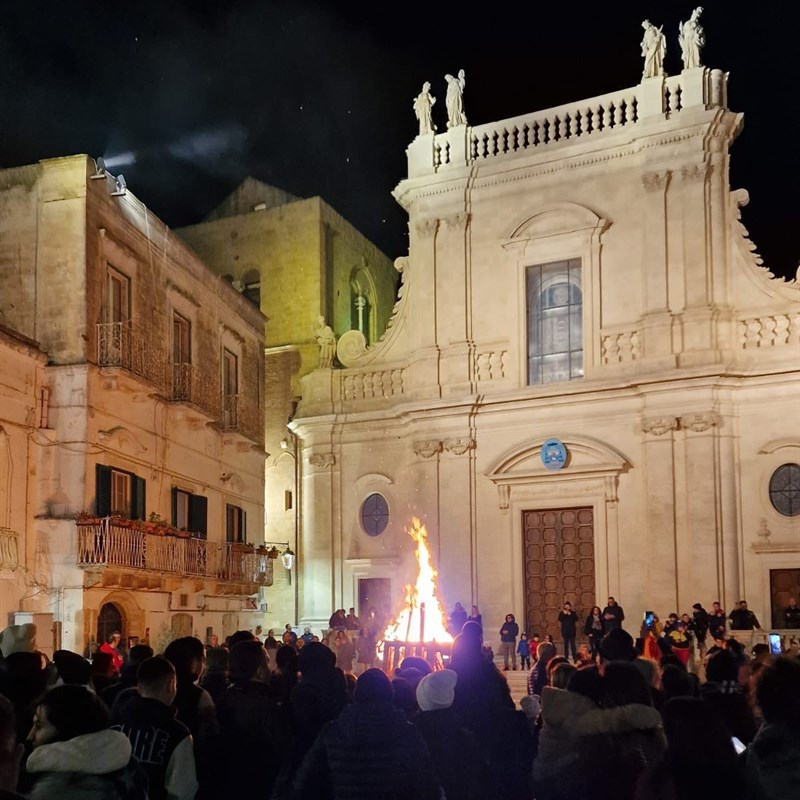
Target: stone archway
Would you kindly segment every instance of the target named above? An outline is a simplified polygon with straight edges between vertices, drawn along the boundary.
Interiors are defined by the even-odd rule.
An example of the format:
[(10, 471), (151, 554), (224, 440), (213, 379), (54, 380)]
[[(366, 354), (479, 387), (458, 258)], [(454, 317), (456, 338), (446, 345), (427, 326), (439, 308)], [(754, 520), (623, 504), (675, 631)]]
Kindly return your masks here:
[(133, 593), (125, 590), (115, 590), (99, 598), (99, 602), (95, 605), (92, 601), (97, 595), (85, 593), (84, 626), (84, 634), (86, 645), (96, 641), (98, 633), (100, 611), (107, 606), (114, 606), (118, 611), (122, 622), (121, 629), (123, 636), (123, 644), (127, 647), (128, 637), (135, 636), (142, 642), (145, 637), (145, 611), (138, 603)]

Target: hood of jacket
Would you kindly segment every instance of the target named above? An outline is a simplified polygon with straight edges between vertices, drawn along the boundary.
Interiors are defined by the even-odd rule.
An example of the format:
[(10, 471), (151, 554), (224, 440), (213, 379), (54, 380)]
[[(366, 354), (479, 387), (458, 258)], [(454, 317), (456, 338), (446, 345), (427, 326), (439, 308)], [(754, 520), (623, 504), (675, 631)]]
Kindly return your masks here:
[(60, 772), (80, 773), (92, 775), (103, 775), (125, 768), (130, 761), (132, 750), (130, 740), (123, 732), (112, 730), (103, 730), (97, 732), (78, 736), (66, 741), (52, 743), (39, 746), (33, 751), (28, 759), (26, 768), (29, 773)]
[(608, 709), (596, 708), (585, 713), (575, 721), (575, 730), (578, 736), (608, 735), (616, 735), (641, 731), (658, 730), (662, 728), (662, 722), (660, 714), (654, 707), (638, 704), (631, 704)]
[(545, 687), (542, 691), (541, 697), (542, 715), (544, 722), (555, 727), (561, 727), (574, 724), (577, 719), (587, 713), (599, 710), (597, 705), (590, 699), (580, 694), (551, 687)]

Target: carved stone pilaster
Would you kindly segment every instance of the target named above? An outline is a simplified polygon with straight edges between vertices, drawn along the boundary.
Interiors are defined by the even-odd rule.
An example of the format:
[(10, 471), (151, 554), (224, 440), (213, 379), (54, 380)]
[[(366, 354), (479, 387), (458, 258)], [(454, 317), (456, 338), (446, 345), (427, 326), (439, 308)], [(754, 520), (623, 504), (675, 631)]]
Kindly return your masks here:
[(330, 453), (319, 453), (309, 456), (309, 464), (315, 467), (326, 469), (333, 467), (336, 462), (334, 454)]
[(642, 430), (644, 433), (651, 434), (655, 436), (661, 436), (678, 428), (678, 420), (674, 417), (654, 417), (642, 420)]
[(439, 224), (439, 219), (435, 218), (418, 219), (415, 224), (417, 235), (420, 236), (428, 236), (436, 234)]
[(437, 440), (425, 440), (421, 441), (413, 442), (413, 449), (415, 454), (420, 457), (427, 459), (431, 458), (442, 451), (442, 442)]
[(715, 412), (706, 412), (704, 413), (698, 413), (687, 415), (680, 417), (680, 426), (682, 429), (700, 433), (719, 425), (720, 421), (719, 415)]
[(651, 192), (662, 191), (666, 189), (670, 181), (671, 173), (668, 169), (663, 171), (653, 171), (642, 174), (642, 185), (646, 192)]
[(508, 511), (510, 500), (510, 484), (497, 484), (499, 507), (502, 513), (506, 514)]
[(442, 444), (444, 449), (448, 452), (458, 456), (465, 454), (469, 450), (473, 448), (475, 443), (471, 438), (465, 437), (457, 437), (444, 440)]
[(470, 214), (467, 212), (459, 212), (461, 213), (454, 214), (441, 220), (449, 230), (459, 230), (465, 228), (470, 218)]

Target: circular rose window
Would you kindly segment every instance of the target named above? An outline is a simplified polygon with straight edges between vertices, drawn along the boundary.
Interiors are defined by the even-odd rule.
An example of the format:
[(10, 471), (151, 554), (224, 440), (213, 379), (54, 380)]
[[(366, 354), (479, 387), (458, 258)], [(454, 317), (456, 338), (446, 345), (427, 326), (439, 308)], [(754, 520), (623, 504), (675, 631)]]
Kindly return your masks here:
[(387, 501), (381, 494), (373, 493), (366, 498), (361, 506), (360, 515), (361, 526), (365, 533), (370, 536), (378, 536), (383, 533), (387, 526), (389, 521), (389, 509)]
[(774, 508), (783, 516), (795, 516), (800, 514), (800, 464), (787, 463), (777, 468), (770, 479), (769, 486), (769, 492), (770, 500)]

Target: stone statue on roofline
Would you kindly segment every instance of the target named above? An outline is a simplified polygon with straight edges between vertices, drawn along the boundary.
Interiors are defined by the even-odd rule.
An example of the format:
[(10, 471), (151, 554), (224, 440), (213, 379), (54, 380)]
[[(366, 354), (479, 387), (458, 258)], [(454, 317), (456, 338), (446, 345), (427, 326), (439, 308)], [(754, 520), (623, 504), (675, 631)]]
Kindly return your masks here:
[(323, 316), (318, 316), (318, 324), (315, 333), (316, 341), (319, 346), (319, 362), (318, 367), (321, 369), (331, 369), (336, 347), (336, 339), (333, 331), (331, 327), (327, 325)]
[(700, 52), (705, 43), (703, 27), (699, 24), (699, 18), (703, 11), (703, 7), (697, 6), (688, 20), (679, 24), (679, 43), (682, 51), (683, 69), (690, 69), (702, 66)]
[(467, 121), (463, 105), (463, 93), (465, 85), (465, 71), (461, 68), (456, 79), (450, 74), (445, 74), (445, 79), (447, 83), (446, 102), (446, 107), (448, 115), (448, 120), (447, 127), (452, 128), (461, 125), (466, 125)]
[(436, 128), (432, 121), (432, 108), (436, 101), (436, 98), (430, 94), (431, 84), (426, 81), (423, 85), (421, 93), (414, 99), (413, 104), (414, 112), (419, 123), (419, 135), (423, 135), (434, 132)]
[(658, 28), (647, 20), (643, 20), (642, 25), (645, 32), (641, 44), (641, 53), (644, 58), (644, 64), (643, 79), (664, 75), (663, 64), (666, 52), (666, 41), (663, 31), (663, 26)]

